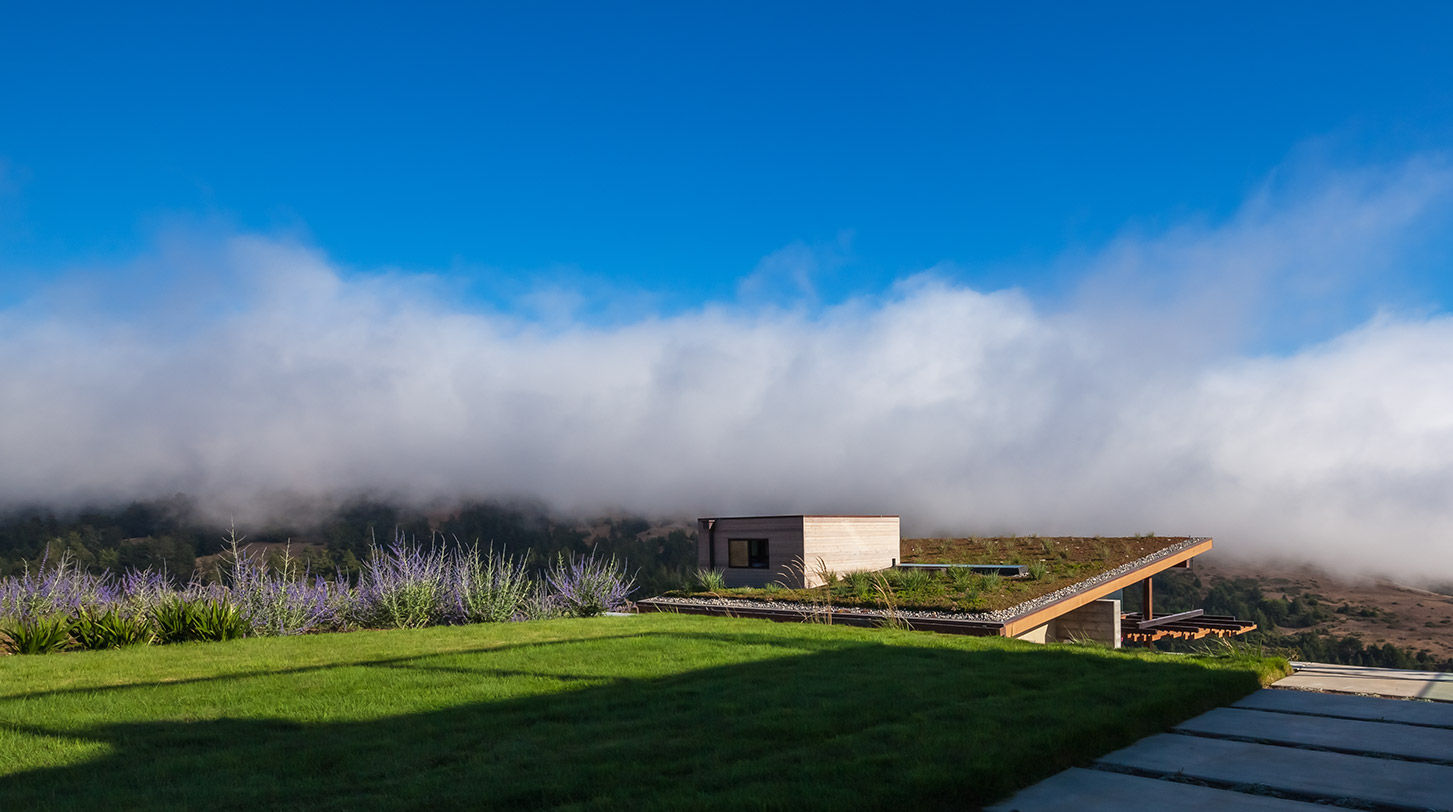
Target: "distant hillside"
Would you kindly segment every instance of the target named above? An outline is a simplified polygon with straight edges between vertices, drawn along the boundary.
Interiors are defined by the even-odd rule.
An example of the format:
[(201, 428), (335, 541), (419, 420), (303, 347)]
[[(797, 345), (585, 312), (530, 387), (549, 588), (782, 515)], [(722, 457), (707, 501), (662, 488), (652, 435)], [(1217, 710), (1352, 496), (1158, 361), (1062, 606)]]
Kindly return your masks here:
[[(1453, 671), (1453, 596), (1378, 579), (1352, 580), (1300, 565), (1235, 562), (1214, 554), (1198, 558), (1190, 571), (1170, 571), (1155, 577), (1157, 613), (1202, 608), (1213, 614), (1228, 614), (1255, 621), (1260, 628), (1245, 638), (1247, 642), (1283, 649), (1294, 658), (1326, 662)], [(1126, 610), (1139, 611), (1139, 590), (1131, 589), (1125, 592)]]
[[(479, 502), (442, 510), (425, 511), (379, 501), (358, 501), (305, 524), (236, 528), (252, 548), (276, 557), (286, 548), (301, 565), (320, 575), (356, 575), (372, 544), (387, 545), (399, 533), (423, 543), (481, 545), (545, 564), (559, 555), (598, 554), (623, 558), (636, 576), (641, 593), (652, 594), (681, 585), (696, 565), (694, 525), (679, 521), (657, 521), (621, 515), (583, 519), (560, 517), (532, 504)], [(43, 559), (54, 561), (63, 555), (92, 571), (153, 568), (187, 579), (195, 571), (207, 578), (215, 573), (228, 528), (199, 518), (185, 498), (178, 498), (67, 512), (38, 507), (0, 513), (0, 576), (15, 574)]]
[[(1453, 596), (1379, 579), (1353, 580), (1337, 577), (1313, 568), (1291, 565), (1266, 566), (1216, 560), (1197, 563), (1201, 579), (1211, 584), (1230, 579), (1255, 579), (1260, 583), (1264, 594), (1289, 600), (1315, 598), (1319, 604), (1330, 609), (1330, 616), (1314, 625), (1313, 629), (1335, 636), (1354, 635), (1370, 644), (1389, 643), (1410, 650), (1426, 649), (1440, 659), (1453, 659)], [(1284, 627), (1280, 631), (1290, 633), (1304, 630)]]

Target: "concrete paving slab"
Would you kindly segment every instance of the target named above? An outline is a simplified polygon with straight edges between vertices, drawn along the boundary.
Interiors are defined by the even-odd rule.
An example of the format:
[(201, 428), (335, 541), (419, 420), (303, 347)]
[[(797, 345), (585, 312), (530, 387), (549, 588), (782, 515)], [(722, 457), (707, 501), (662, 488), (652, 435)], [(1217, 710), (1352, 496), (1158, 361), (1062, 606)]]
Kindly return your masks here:
[(1453, 703), (1453, 674), (1446, 673), (1312, 663), (1293, 663), (1296, 673), (1275, 683), (1275, 687), (1280, 688), (1424, 699)]
[(1260, 795), (1248, 794), (1196, 785), (1089, 769), (1071, 768), (1018, 793), (1002, 803), (986, 808), (991, 812), (1070, 812), (1137, 809), (1172, 809), (1184, 812), (1223, 812), (1227, 810), (1250, 810), (1254, 812), (1308, 812), (1327, 808), (1320, 805)]
[(1453, 810), (1453, 767), (1441, 765), (1175, 734), (1158, 734), (1100, 759), (1104, 763), (1133, 769), (1238, 785), (1261, 785), (1272, 789), (1322, 798), (1351, 799), (1406, 808)]
[(1286, 714), (1266, 711), (1232, 708), (1218, 708), (1178, 725), (1176, 731), (1223, 736), (1234, 736), (1287, 745), (1307, 745), (1375, 755), (1387, 755), (1431, 761), (1453, 761), (1453, 730), (1405, 725), (1396, 723)]
[(1253, 693), (1235, 703), (1232, 707), (1291, 713), (1313, 714), (1343, 718), (1431, 725), (1453, 728), (1453, 703), (1446, 703), (1292, 690), (1264, 689)]

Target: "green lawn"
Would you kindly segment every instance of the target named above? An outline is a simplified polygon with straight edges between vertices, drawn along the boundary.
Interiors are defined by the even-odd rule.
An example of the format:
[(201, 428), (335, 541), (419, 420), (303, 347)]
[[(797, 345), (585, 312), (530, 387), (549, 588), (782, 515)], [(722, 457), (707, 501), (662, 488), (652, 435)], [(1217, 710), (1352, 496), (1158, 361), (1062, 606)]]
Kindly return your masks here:
[(1281, 673), (1285, 663), (1241, 657), (1203, 659), (920, 633), (658, 614), (635, 616), (242, 640), (90, 653), (0, 657), (0, 809), (56, 808), (455, 807), (676, 808), (963, 807), (979, 804), (1239, 696)]

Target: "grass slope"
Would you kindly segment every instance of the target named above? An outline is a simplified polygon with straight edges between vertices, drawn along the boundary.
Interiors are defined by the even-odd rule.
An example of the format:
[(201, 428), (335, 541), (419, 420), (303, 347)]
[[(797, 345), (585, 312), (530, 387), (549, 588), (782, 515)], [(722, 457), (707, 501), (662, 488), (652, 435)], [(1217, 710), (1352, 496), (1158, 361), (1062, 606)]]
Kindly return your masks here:
[(1086, 647), (1041, 647), (1009, 640), (672, 615), (640, 616), (257, 639), (92, 653), (0, 658), (0, 808), (295, 807), (299, 808), (502, 807), (624, 808), (917, 806), (962, 808), (984, 802), (1253, 690), (1282, 671), (1284, 663), (1241, 657), (1209, 659), (1117, 653)]

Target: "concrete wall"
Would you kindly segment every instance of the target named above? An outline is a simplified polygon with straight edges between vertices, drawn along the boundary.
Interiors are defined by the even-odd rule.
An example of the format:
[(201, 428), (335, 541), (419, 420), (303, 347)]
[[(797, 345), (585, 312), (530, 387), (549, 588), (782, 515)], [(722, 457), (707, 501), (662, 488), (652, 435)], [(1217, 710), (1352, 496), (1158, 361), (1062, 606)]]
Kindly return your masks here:
[(1116, 648), (1121, 647), (1121, 601), (1113, 599), (1099, 599), (1058, 617), (1051, 624), (1051, 635), (1056, 641), (1089, 640), (1109, 644)]
[(1042, 644), (1050, 642), (1049, 631), (1052, 622), (1043, 624), (1020, 634), (1015, 635), (1015, 639)]
[(1121, 602), (1117, 599), (1101, 599), (1089, 603), (1016, 636), (1016, 638), (1038, 643), (1088, 640), (1121, 648)]
[(827, 570), (840, 575), (847, 572), (864, 570), (871, 571), (887, 569), (892, 566), (900, 555), (900, 521), (898, 516), (804, 516), (804, 556), (807, 568), (806, 586), (817, 586), (821, 584), (818, 559)]
[[(778, 516), (705, 519), (698, 520), (698, 567), (704, 569), (713, 568), (710, 544), (715, 546), (715, 568), (723, 573), (727, 587), (751, 586), (759, 587), (775, 581), (789, 587), (799, 587), (804, 584), (799, 562), (803, 561), (803, 516)], [(731, 539), (766, 539), (768, 547), (768, 566), (764, 568), (739, 568), (729, 566), (729, 548)]]

